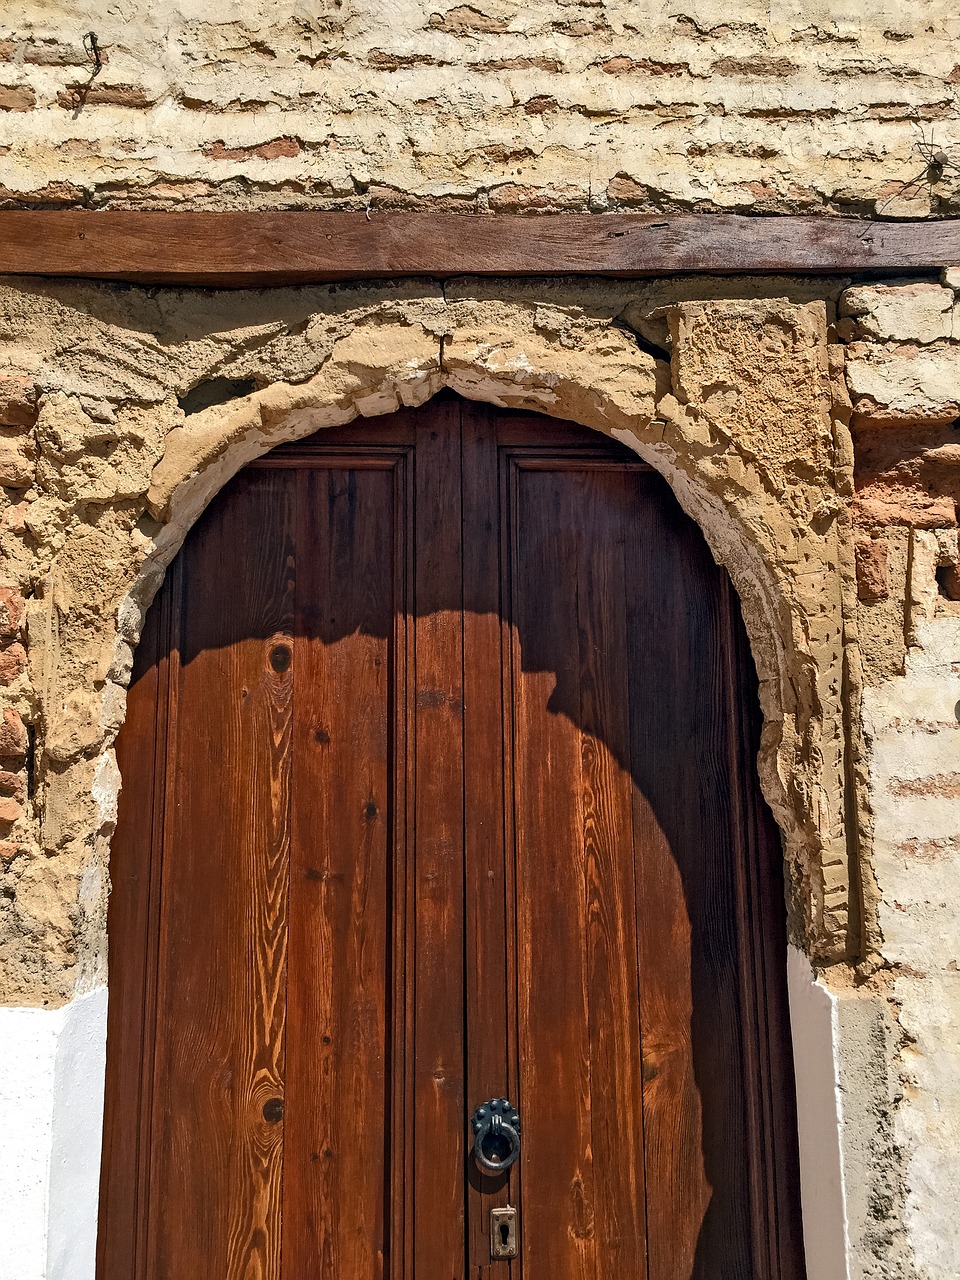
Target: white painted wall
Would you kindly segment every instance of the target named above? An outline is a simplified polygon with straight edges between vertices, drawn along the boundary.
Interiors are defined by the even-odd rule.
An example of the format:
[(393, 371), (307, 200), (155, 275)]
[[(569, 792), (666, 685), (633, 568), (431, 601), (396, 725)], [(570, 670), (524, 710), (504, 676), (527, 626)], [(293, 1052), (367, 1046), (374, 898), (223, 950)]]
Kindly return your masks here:
[(0, 1280), (41, 1280), (45, 1275), (49, 1179), (57, 1037), (65, 1012), (50, 1013), (42, 1010), (0, 1008), (0, 1111), (3, 1137), (0, 1164)]
[(102, 987), (57, 1010), (0, 1008), (0, 1267), (0, 1280), (94, 1280), (105, 1061), (107, 993)]
[(806, 956), (795, 947), (788, 946), (788, 987), (795, 1063), (801, 1183), (801, 1199), (808, 1280), (849, 1280), (849, 1247), (842, 1140), (843, 1134), (843, 1111), (838, 1054), (838, 1004), (836, 996), (817, 980)]

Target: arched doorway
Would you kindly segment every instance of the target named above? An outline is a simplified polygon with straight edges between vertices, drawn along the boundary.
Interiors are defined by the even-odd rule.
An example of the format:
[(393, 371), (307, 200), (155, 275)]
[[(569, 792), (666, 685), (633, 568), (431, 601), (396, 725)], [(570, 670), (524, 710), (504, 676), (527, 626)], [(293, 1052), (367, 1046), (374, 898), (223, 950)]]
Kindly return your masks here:
[[(112, 867), (110, 1036), (100, 1243), (100, 1280), (181, 1276), (366, 1278), (643, 1276), (653, 1280), (791, 1280), (802, 1275), (779, 839), (755, 784), (755, 690), (733, 590), (660, 478), (631, 454), (584, 430), (449, 397), (411, 411), (279, 449), (232, 480), (193, 529), (149, 615), (118, 751), (125, 783)], [(478, 1104), (506, 1096), (519, 1111), (520, 1158), (508, 1171), (484, 1173), (471, 1155), (471, 1115)]]

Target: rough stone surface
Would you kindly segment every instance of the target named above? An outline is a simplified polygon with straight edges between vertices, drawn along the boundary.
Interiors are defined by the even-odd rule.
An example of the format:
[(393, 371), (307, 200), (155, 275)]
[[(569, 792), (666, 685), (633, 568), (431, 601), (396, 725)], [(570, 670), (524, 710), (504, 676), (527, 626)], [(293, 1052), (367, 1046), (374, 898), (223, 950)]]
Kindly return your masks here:
[(28, 428), (34, 425), (37, 415), (37, 396), (36, 387), (28, 377), (21, 375), (0, 374), (0, 424), (9, 428), (17, 427)]
[(27, 750), (28, 741), (25, 727), (20, 716), (13, 708), (8, 707), (3, 709), (2, 716), (0, 720), (0, 760), (12, 760), (19, 761), (23, 759)]
[[(878, 1212), (866, 1237), (885, 1260), (883, 1274), (945, 1279), (960, 1273), (960, 1242), (951, 1201), (960, 1171), (960, 985), (957, 980), (960, 921), (956, 890), (960, 821), (960, 612), (952, 586), (958, 577), (957, 504), (960, 499), (960, 439), (957, 429), (959, 335), (953, 330), (949, 300), (960, 284), (960, 270), (945, 270), (941, 287), (925, 282), (855, 287), (842, 295), (840, 311), (849, 318), (848, 378), (853, 401), (856, 494), (852, 511), (870, 553), (857, 561), (867, 587), (858, 606), (858, 631), (865, 682), (863, 720), (868, 762), (879, 969), (889, 1005), (886, 1058), (889, 1065), (889, 1104), (884, 1108), (885, 1160), (876, 1180)], [(887, 546), (887, 594), (878, 592), (877, 545)], [(891, 1224), (886, 1195), (905, 1204), (900, 1225)]]
[(882, 541), (886, 548), (887, 570), (887, 595), (873, 599), (859, 599), (857, 608), (859, 649), (865, 685), (871, 686), (902, 672), (906, 651), (906, 588), (911, 532), (908, 527), (881, 525), (871, 526), (872, 537)]
[(876, 603), (889, 597), (889, 559), (887, 542), (881, 537), (871, 539), (859, 540), (856, 544), (855, 549), (858, 597), (862, 601)]
[(855, 343), (850, 347), (847, 369), (848, 384), (853, 401), (855, 419), (870, 422), (914, 422), (949, 423), (960, 417), (960, 344), (939, 344), (921, 347), (910, 343), (883, 346), (865, 343)]
[[(17, 526), (4, 536), (9, 561), (22, 567), (30, 669), (7, 687), (9, 707), (36, 728), (36, 799), (15, 830), (26, 851), (11, 864), (4, 931), (10, 996), (60, 999), (101, 974), (109, 821), (99, 817), (92, 780), (123, 717), (124, 689), (142, 614), (162, 571), (200, 510), (231, 473), (278, 441), (424, 400), (445, 385), (477, 398), (572, 419), (625, 440), (663, 471), (734, 577), (753, 639), (766, 721), (761, 766), (764, 787), (785, 831), (792, 874), (793, 929), (813, 954), (837, 957), (849, 949), (850, 853), (843, 796), (852, 743), (838, 691), (856, 678), (849, 657), (855, 601), (852, 546), (844, 508), (853, 483), (849, 437), (832, 415), (834, 392), (826, 339), (828, 283), (791, 286), (797, 299), (777, 293), (777, 282), (685, 281), (675, 285), (462, 281), (436, 286), (415, 282), (242, 293), (162, 292), (79, 285), (9, 283), (0, 298), (0, 329), (22, 377), (42, 392), (34, 427), (35, 475)], [(214, 377), (246, 392), (186, 415), (181, 405)], [(638, 330), (658, 335), (673, 349), (671, 361), (649, 354)], [(65, 894), (49, 912), (50, 883), (59, 877)], [(87, 895), (79, 914), (69, 886)]]
[(15, 642), (0, 646), (0, 684), (7, 686), (13, 683), (26, 669), (26, 652), (22, 644)]
[(19, 591), (12, 587), (0, 587), (0, 636), (8, 637), (16, 634), (23, 618), (25, 606), (25, 600)]
[[(432, 208), (542, 212), (578, 210), (821, 212), (902, 217), (955, 212), (960, 205), (958, 15), (949, 0), (927, 0), (921, 11), (889, 0), (728, 5), (716, 1), (668, 6), (631, 0), (483, 0), (475, 4), (397, 0), (387, 6), (335, 0), (305, 6), (297, 0), (234, 0), (222, 7), (179, 0), (153, 6), (122, 0), (106, 9), (84, 0), (25, 0), (0, 23), (0, 111), (4, 119), (0, 164), (0, 198), (12, 205), (250, 208)], [(94, 28), (106, 60), (97, 75), (82, 36)], [(936, 166), (929, 157), (941, 151), (954, 162)]]
[[(760, 758), (775, 751), (777, 763), (769, 772), (788, 783), (785, 797), (766, 789), (790, 849), (795, 840), (794, 873), (815, 903), (821, 934), (834, 937), (847, 926), (850, 886), (844, 815), (836, 806), (846, 789), (849, 747), (842, 723), (830, 710), (842, 708), (841, 685), (851, 677), (847, 654), (848, 623), (853, 612), (853, 559), (844, 505), (850, 491), (848, 437), (831, 413), (824, 307), (813, 304), (788, 311), (782, 304), (759, 302), (751, 304), (689, 304), (671, 310), (673, 394), (664, 397), (659, 411), (671, 426), (679, 424), (685, 453), (705, 443), (712, 454), (720, 444), (738, 453), (742, 472), (716, 477), (716, 490), (726, 509), (743, 513), (749, 548), (759, 550), (779, 587), (794, 625), (778, 632), (784, 648), (780, 669), (795, 672), (812, 656), (818, 679), (805, 687), (793, 678), (781, 691), (781, 724), (772, 743), (770, 710)], [(814, 759), (822, 771), (818, 796), (790, 794)], [(737, 584), (747, 617), (754, 606), (746, 584)], [(700, 522), (709, 540), (712, 523), (701, 515)], [(815, 861), (808, 858), (811, 841), (819, 850)], [(770, 419), (770, 404), (777, 404), (776, 425)]]
[(28, 436), (24, 436), (20, 428), (9, 428), (0, 426), (0, 486), (16, 489), (27, 489), (33, 484), (36, 472), (36, 452), (33, 440)]
[(881, 949), (892, 978), (890, 997), (899, 1021), (904, 1044), (897, 1058), (901, 1104), (894, 1109), (894, 1139), (902, 1155), (906, 1193), (906, 1223), (916, 1275), (941, 1279), (960, 1274), (960, 1236), (956, 1224), (955, 1193), (960, 1171), (960, 907), (955, 889), (960, 853), (960, 609), (938, 597), (933, 570), (941, 553), (934, 533), (913, 534), (912, 645), (902, 673), (865, 692), (864, 724), (870, 750), (875, 866), (880, 896)]
[(901, 524), (932, 528), (957, 526), (957, 502), (960, 497), (960, 433), (951, 425), (930, 425), (922, 423), (891, 425), (856, 424), (853, 429), (856, 454), (856, 480), (857, 494), (854, 511), (859, 523), (867, 525)]
[(952, 508), (960, 488), (960, 441), (954, 425), (960, 420), (960, 326), (956, 326), (958, 304), (952, 283), (960, 273), (951, 268), (942, 273), (942, 286), (928, 281), (858, 286), (847, 289), (840, 297), (838, 335), (847, 341), (845, 374), (852, 405), (852, 422), (857, 444), (858, 471), (867, 478), (865, 499), (872, 517), (884, 523), (880, 507), (887, 507), (887, 519), (912, 523), (921, 511), (928, 525), (956, 522)]
[[(24, 465), (0, 502), (0, 881), (0, 998), (19, 1004), (60, 1003), (104, 980), (109, 854), (119, 781), (112, 750), (143, 614), (168, 563), (204, 505), (236, 470), (280, 441), (426, 399), (446, 385), (462, 395), (578, 421), (627, 443), (664, 474), (735, 583), (752, 640), (765, 723), (759, 771), (788, 853), (792, 939), (816, 960), (838, 1000), (851, 1274), (878, 1280), (954, 1280), (959, 1266), (948, 1208), (960, 1146), (960, 989), (955, 981), (960, 928), (955, 889), (960, 771), (960, 608), (949, 587), (957, 575), (960, 444), (952, 419), (958, 339), (942, 325), (959, 271), (931, 279), (845, 285), (840, 280), (508, 281), (403, 282), (252, 292), (175, 291), (9, 280), (0, 289), (0, 424)], [(498, 35), (469, 6), (441, 13), (431, 31), (476, 30), (475, 40)], [(557, 110), (541, 98), (527, 115), (549, 120)]]
[(960, 341), (960, 307), (952, 290), (929, 282), (920, 282), (915, 284), (879, 285), (850, 288), (843, 294), (840, 313), (858, 320), (853, 331), (863, 338), (926, 344), (956, 338)]

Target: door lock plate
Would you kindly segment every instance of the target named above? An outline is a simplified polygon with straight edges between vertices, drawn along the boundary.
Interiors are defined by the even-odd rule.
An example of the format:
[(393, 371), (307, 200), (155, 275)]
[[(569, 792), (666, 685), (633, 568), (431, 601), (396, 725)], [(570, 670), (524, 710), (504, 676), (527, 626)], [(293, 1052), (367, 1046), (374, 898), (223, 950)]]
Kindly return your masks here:
[(508, 1206), (492, 1209), (490, 1213), (490, 1226), (491, 1256), (492, 1260), (511, 1259), (518, 1255), (518, 1229), (516, 1208)]

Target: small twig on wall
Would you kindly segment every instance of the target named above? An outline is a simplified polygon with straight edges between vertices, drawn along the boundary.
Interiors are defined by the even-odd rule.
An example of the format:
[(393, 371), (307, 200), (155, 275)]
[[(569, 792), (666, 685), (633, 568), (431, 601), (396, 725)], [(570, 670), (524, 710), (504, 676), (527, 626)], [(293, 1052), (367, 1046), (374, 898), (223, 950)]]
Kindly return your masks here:
[(77, 86), (72, 90), (74, 101), (73, 118), (76, 119), (85, 104), (87, 96), (96, 77), (101, 71), (103, 64), (102, 48), (95, 32), (90, 31), (83, 38), (83, 47), (94, 64), (88, 80), (84, 84)]
[(94, 69), (90, 79), (95, 78), (102, 68), (102, 59), (101, 50), (96, 32), (91, 31), (84, 36), (83, 43), (84, 48), (91, 57), (94, 63)]

